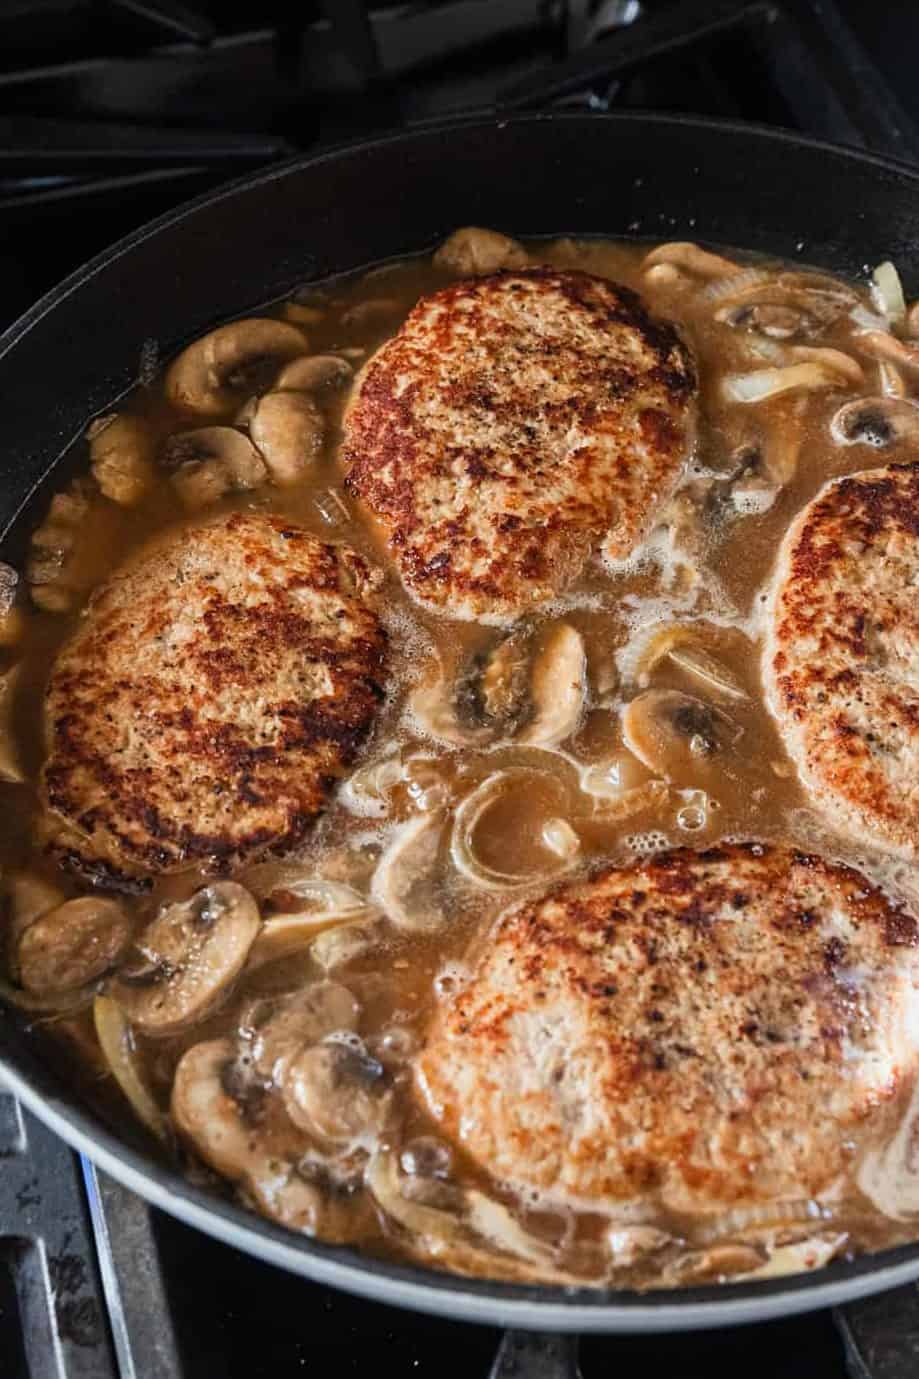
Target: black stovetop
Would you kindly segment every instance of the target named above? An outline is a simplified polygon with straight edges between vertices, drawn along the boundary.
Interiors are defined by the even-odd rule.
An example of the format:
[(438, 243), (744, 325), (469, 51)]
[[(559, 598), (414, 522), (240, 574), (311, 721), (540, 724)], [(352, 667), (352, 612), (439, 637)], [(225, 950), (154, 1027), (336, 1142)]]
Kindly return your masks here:
[[(73, 268), (140, 223), (235, 175), (296, 153), (463, 110), (655, 108), (774, 123), (919, 161), (919, 91), (913, 66), (919, 40), (919, 6), (851, 0), (451, 0), (364, 5), (363, 0), (301, 0), (292, 18), (285, 7), (218, 0), (189, 7), (170, 0), (8, 0), (0, 9), (0, 326)], [(399, 1311), (314, 1285), (243, 1256), (138, 1203), (93, 1172), (0, 1094), (0, 1379), (279, 1379), (331, 1373), (487, 1379), (502, 1339), (498, 1331)], [(895, 1379), (919, 1371), (912, 1338), (919, 1334), (915, 1288), (849, 1310), (841, 1328), (828, 1312), (734, 1330), (656, 1338), (585, 1338), (579, 1350), (584, 1379), (641, 1369), (655, 1376), (838, 1379), (847, 1374)]]

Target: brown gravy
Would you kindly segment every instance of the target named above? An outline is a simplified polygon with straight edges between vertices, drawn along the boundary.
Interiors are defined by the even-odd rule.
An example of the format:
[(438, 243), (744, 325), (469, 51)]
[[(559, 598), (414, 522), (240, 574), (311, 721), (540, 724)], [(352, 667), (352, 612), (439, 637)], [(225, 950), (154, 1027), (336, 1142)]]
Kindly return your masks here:
[[(598, 273), (639, 290), (651, 310), (676, 322), (694, 349), (701, 377), (699, 436), (681, 487), (646, 546), (616, 570), (596, 562), (558, 604), (530, 618), (524, 659), (537, 655), (561, 621), (581, 634), (588, 662), (587, 703), (576, 732), (555, 754), (507, 741), (457, 747), (432, 738), (406, 704), (440, 675), (448, 687), (502, 640), (499, 629), (439, 620), (409, 601), (390, 573), (385, 596), (395, 682), (352, 785), (338, 792), (299, 858), (246, 869), (236, 877), (261, 902), (263, 916), (317, 905), (291, 890), (299, 876), (324, 878), (368, 898), (374, 868), (400, 825), (428, 818), (441, 828), (429, 877), (399, 896), (419, 930), (399, 930), (367, 907), (322, 932), (318, 948), (305, 930), (281, 956), (245, 970), (219, 1012), (181, 1034), (155, 1040), (133, 1035), (133, 1064), (162, 1113), (166, 1111), (176, 1063), (187, 1048), (251, 1025), (253, 1006), (328, 976), (348, 986), (363, 1004), (359, 1037), (393, 1082), (404, 1173), (423, 1158), (452, 1166), (425, 1202), (449, 1216), (458, 1184), (489, 1192), (515, 1209), (527, 1232), (552, 1251), (556, 1271), (585, 1281), (640, 1286), (750, 1272), (742, 1242), (709, 1259), (687, 1223), (664, 1223), (682, 1230), (689, 1267), (625, 1261), (615, 1270), (602, 1247), (608, 1220), (516, 1205), (453, 1147), (446, 1148), (415, 1099), (405, 1070), (435, 1003), (472, 938), (520, 891), (477, 886), (458, 871), (448, 849), (452, 820), (463, 801), (498, 772), (507, 773), (467, 837), (470, 865), (492, 877), (512, 871), (524, 884), (603, 857), (621, 860), (671, 844), (705, 845), (725, 836), (791, 839), (855, 861), (885, 880), (883, 867), (824, 830), (810, 809), (761, 696), (758, 613), (775, 552), (791, 518), (831, 476), (872, 466), (876, 456), (864, 445), (840, 446), (831, 438), (830, 420), (846, 399), (900, 388), (897, 372), (859, 351), (851, 308), (877, 312), (866, 287), (802, 276), (800, 265), (755, 264), (755, 270), (794, 274), (799, 285), (845, 303), (809, 344), (842, 351), (862, 365), (864, 383), (793, 389), (751, 404), (724, 400), (723, 378), (781, 366), (787, 344), (782, 317), (718, 319), (735, 300), (721, 280), (682, 266), (649, 273), (643, 266), (648, 246), (599, 240), (530, 244), (532, 260)], [(4, 875), (37, 874), (73, 897), (88, 889), (50, 863), (38, 839), (35, 784), (43, 750), (42, 691), (57, 650), (74, 627), (91, 590), (152, 533), (188, 518), (167, 472), (160, 470), (151, 492), (134, 507), (111, 502), (89, 480), (78, 481), (81, 508), (40, 608), (23, 598), (6, 618), (1, 664), (15, 668), (1, 753), (20, 768), (21, 781), (0, 780), (0, 804), (7, 824), (0, 841)], [(268, 311), (305, 329), (311, 354), (337, 353), (356, 367), (393, 332), (418, 298), (449, 281), (429, 260), (410, 260), (315, 288)], [(327, 424), (324, 450), (300, 484), (227, 494), (208, 511), (258, 507), (294, 517), (323, 539), (349, 542), (388, 570), (385, 554), (343, 486), (337, 455), (346, 387), (317, 394)], [(715, 753), (663, 748), (658, 770), (637, 760), (623, 745), (619, 709), (640, 686), (674, 690), (716, 705), (726, 728)], [(332, 1205), (317, 1230), (383, 1254), (415, 1258), (412, 1234), (378, 1211), (360, 1181), (361, 1153), (331, 1172), (305, 1154), (304, 1181), (315, 1181)], [(37, 1013), (36, 1037), (64, 1039), (90, 1077), (109, 1072), (87, 1007), (72, 1014)], [(911, 1238), (913, 1229), (882, 1217), (864, 1200), (832, 1223), (848, 1252)], [(123, 404), (160, 442), (191, 424), (167, 403), (159, 378)], [(480, 1243), (482, 1254), (443, 1252), (445, 1266), (511, 1277), (554, 1276)], [(150, 896), (123, 898), (138, 920), (149, 918), (165, 900), (187, 898), (210, 878), (190, 871), (157, 882)], [(257, 1132), (283, 1153), (291, 1131), (274, 1110)], [(123, 1097), (109, 1076), (102, 1086), (112, 1112), (124, 1112)], [(906, 458), (894, 443), (883, 460)], [(665, 640), (668, 626), (693, 630)]]

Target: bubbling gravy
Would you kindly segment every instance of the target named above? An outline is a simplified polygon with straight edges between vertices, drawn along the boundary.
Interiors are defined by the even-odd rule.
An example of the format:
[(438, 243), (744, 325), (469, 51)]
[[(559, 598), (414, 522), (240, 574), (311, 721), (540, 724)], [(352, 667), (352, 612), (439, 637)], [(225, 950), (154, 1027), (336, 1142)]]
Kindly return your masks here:
[[(445, 1138), (414, 1090), (411, 1067), (433, 1013), (466, 976), (465, 953), (507, 905), (604, 858), (620, 863), (676, 845), (705, 846), (728, 836), (793, 842), (853, 863), (896, 895), (912, 895), (914, 875), (832, 834), (812, 810), (764, 703), (759, 676), (761, 620), (770, 571), (788, 522), (830, 477), (909, 457), (919, 328), (889, 264), (859, 286), (800, 266), (711, 253), (693, 245), (561, 240), (520, 245), (483, 231), (457, 234), (434, 258), (408, 260), (301, 291), (252, 320), (223, 327), (88, 428), (82, 473), (52, 500), (21, 573), (0, 568), (0, 801), (7, 824), (0, 846), (5, 901), (2, 995), (34, 1022), (36, 1036), (73, 1056), (112, 1116), (132, 1114), (184, 1165), (286, 1225), (368, 1250), (485, 1276), (641, 1287), (798, 1271), (842, 1255), (914, 1239), (919, 1192), (904, 1168), (910, 1136), (886, 1117), (862, 1193), (854, 1175), (832, 1202), (800, 1203), (775, 1221), (731, 1212), (717, 1229), (652, 1211), (615, 1216), (512, 1194)], [(217, 877), (197, 868), (157, 880), (144, 894), (99, 893), (49, 860), (35, 787), (44, 749), (42, 694), (57, 651), (78, 623), (90, 592), (149, 537), (196, 514), (252, 509), (288, 515), (324, 540), (349, 543), (387, 573), (382, 612), (391, 647), (389, 693), (372, 738), (298, 854)], [(698, 432), (682, 479), (644, 544), (624, 563), (593, 562), (564, 595), (509, 629), (441, 619), (411, 602), (392, 573), (382, 543), (344, 486), (338, 455), (343, 410), (356, 372), (420, 298), (460, 276), (528, 263), (584, 270), (636, 289), (654, 314), (673, 321), (693, 350), (700, 378)], [(193, 951), (193, 979), (150, 996), (168, 949), (175, 974)]]

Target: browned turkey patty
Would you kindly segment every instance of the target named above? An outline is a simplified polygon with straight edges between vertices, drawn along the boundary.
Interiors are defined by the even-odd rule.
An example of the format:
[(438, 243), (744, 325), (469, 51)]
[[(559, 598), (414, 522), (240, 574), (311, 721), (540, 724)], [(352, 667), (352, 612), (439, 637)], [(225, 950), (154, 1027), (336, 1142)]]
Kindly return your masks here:
[(348, 484), (379, 522), (408, 593), (433, 609), (458, 617), (503, 621), (552, 598), (578, 576), (590, 554), (601, 547), (609, 557), (624, 558), (646, 533), (658, 508), (675, 484), (688, 448), (696, 383), (692, 364), (672, 325), (651, 319), (635, 293), (592, 275), (543, 268), (508, 272), (456, 283), (418, 302), (398, 334), (378, 351), (366, 367), (346, 416), (344, 453)]
[(378, 578), (354, 550), (322, 543), (294, 522), (268, 515), (236, 514), (162, 539), (120, 570), (92, 597), (85, 620), (57, 658), (47, 694), (48, 755), (42, 778), (46, 802), (64, 824), (55, 844), (72, 862), (100, 878), (120, 879), (140, 871), (167, 872), (199, 860), (225, 867), (296, 843), (320, 810), (333, 781), (353, 759), (380, 703), (386, 637), (368, 601)]
[(914, 1033), (919, 1002), (919, 933), (915, 922), (850, 869), (777, 847), (738, 843), (699, 853), (682, 849), (570, 884), (508, 910), (484, 943), (469, 981), (440, 1009), (419, 1060), (418, 1080), (431, 1111), (485, 1169), (517, 1190), (537, 1190), (552, 1200), (605, 1207), (640, 1198), (677, 1211), (702, 1212), (726, 1204), (817, 1197), (846, 1171), (874, 1108), (891, 1098), (917, 1058)]
[(919, 463), (867, 471), (828, 483), (799, 516), (785, 538), (778, 558), (764, 661), (765, 695), (803, 780), (821, 808), (842, 831), (906, 855), (915, 854), (919, 840)]

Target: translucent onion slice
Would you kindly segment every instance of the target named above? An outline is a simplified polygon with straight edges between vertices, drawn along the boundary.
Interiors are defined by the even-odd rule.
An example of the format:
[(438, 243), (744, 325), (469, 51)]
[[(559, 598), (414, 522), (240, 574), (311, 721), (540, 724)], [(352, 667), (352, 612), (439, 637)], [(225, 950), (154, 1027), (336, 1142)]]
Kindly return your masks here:
[(140, 1070), (131, 1028), (119, 1005), (108, 996), (96, 996), (93, 1006), (93, 1016), (96, 1035), (112, 1075), (142, 1123), (158, 1138), (164, 1141), (168, 1139), (168, 1122), (145, 1083)]
[(906, 303), (899, 274), (894, 264), (885, 260), (874, 269), (871, 286), (872, 298), (876, 306), (893, 326), (902, 323), (906, 317)]
[(398, 928), (410, 931), (424, 931), (436, 928), (446, 919), (436, 892), (440, 843), (444, 822), (443, 810), (422, 814), (399, 827), (380, 859), (371, 882), (371, 897), (382, 911)]
[(835, 371), (848, 383), (856, 387), (864, 384), (864, 372), (860, 364), (850, 355), (840, 350), (832, 348), (802, 345), (791, 346), (790, 353), (793, 359), (802, 362), (811, 362), (824, 366), (830, 371)]
[(743, 686), (730, 669), (698, 644), (703, 632), (692, 625), (675, 624), (634, 639), (620, 652), (620, 665), (625, 679), (640, 688), (647, 688), (651, 673), (663, 660), (668, 659), (689, 675), (728, 699), (743, 701), (749, 697)]
[(557, 857), (556, 863), (543, 871), (534, 873), (503, 872), (482, 863), (475, 854), (474, 835), (484, 816), (508, 790), (520, 785), (540, 780), (542, 772), (527, 768), (509, 768), (490, 775), (461, 803), (455, 813), (450, 845), (450, 857), (457, 871), (468, 880), (483, 889), (495, 892), (515, 890), (560, 875), (574, 864), (577, 854), (567, 857)]
[(722, 390), (726, 400), (746, 404), (755, 403), (779, 394), (796, 389), (817, 390), (840, 386), (840, 373), (813, 362), (803, 362), (779, 368), (767, 368), (744, 374), (727, 375), (722, 381)]
[(824, 1266), (842, 1250), (848, 1238), (845, 1232), (827, 1237), (814, 1237), (772, 1248), (766, 1262), (750, 1271), (732, 1275), (735, 1281), (757, 1280), (810, 1271)]
[(320, 933), (372, 917), (376, 908), (351, 888), (341, 884), (316, 880), (316, 884), (348, 895), (337, 897), (330, 894), (328, 908), (278, 915), (265, 919), (249, 953), (247, 969), (251, 971), (267, 963), (309, 947)]
[(462, 1190), (457, 1212), (452, 1212), (411, 1200), (403, 1194), (396, 1156), (392, 1151), (380, 1151), (371, 1158), (365, 1177), (366, 1184), (385, 1215), (407, 1232), (415, 1249), (431, 1259), (444, 1259), (454, 1268), (493, 1276), (496, 1264), (495, 1252), (536, 1270), (540, 1279), (576, 1283), (576, 1277), (561, 1272), (554, 1265), (552, 1251), (529, 1235), (504, 1206), (474, 1189)]
[(794, 1199), (787, 1201), (762, 1202), (731, 1208), (720, 1214), (714, 1222), (697, 1233), (696, 1238), (702, 1244), (709, 1244), (730, 1237), (742, 1236), (754, 1230), (783, 1227), (825, 1220), (829, 1210), (814, 1199)]

